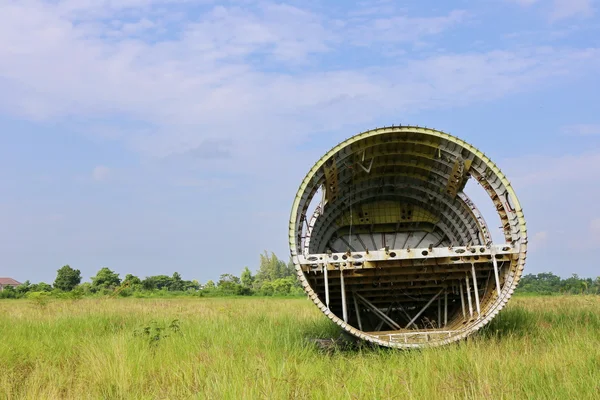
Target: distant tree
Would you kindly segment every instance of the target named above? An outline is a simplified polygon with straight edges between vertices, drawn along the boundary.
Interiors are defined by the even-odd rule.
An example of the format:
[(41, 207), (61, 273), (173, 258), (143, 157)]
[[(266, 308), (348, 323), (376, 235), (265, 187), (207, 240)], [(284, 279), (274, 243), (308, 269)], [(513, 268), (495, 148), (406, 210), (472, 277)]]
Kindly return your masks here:
[(204, 286), (205, 289), (214, 289), (216, 285), (215, 284), (213, 280), (209, 280), (209, 282), (208, 280)]
[(85, 282), (77, 286), (77, 289), (79, 289), (82, 291), (83, 295), (87, 295), (93, 293), (94, 290), (90, 282)]
[(143, 280), (142, 281), (142, 286), (144, 290), (153, 290), (157, 288), (156, 285), (156, 280), (151, 276), (152, 277), (147, 277)]
[(254, 278), (249, 268), (246, 266), (242, 272), (241, 277), (241, 282), (242, 286), (246, 288), (250, 288), (251, 287), (254, 280)]
[(568, 278), (562, 282), (563, 291), (569, 293), (576, 294), (583, 293), (587, 288), (587, 284), (584, 280), (580, 279), (577, 274), (572, 274), (571, 278)]
[(29, 291), (32, 292), (51, 292), (52, 290), (52, 286), (44, 282), (39, 282), (41, 283), (33, 284), (31, 285)]
[(171, 279), (172, 278), (167, 275), (156, 275), (149, 278), (154, 281), (155, 288), (160, 290), (164, 289), (168, 290), (170, 288), (171, 284)]
[(217, 284), (218, 289), (225, 294), (235, 294), (240, 290), (237, 288), (241, 287), (241, 283), (240, 278), (231, 274), (222, 274)]
[(113, 289), (120, 285), (121, 281), (119, 277), (119, 274), (106, 267), (102, 267), (98, 272), (96, 276), (92, 277), (92, 287), (97, 290), (100, 289)]
[(239, 284), (241, 283), (240, 278), (234, 275), (227, 273), (221, 275), (217, 285), (219, 286), (226, 283), (230, 283)]
[(193, 280), (191, 281), (184, 281), (186, 282), (185, 289), (188, 290), (199, 290), (201, 285), (200, 284), (198, 280)]
[(289, 259), (285, 273), (285, 277), (289, 277), (287, 276), (293, 277), (291, 276), (296, 277), (296, 271), (295, 266), (291, 257)]
[(291, 277), (286, 277), (288, 278), (281, 278), (274, 281), (272, 283), (274, 294), (281, 295), (289, 295), (294, 284), (295, 280), (295, 279)]
[(549, 272), (536, 274), (528, 274), (522, 277), (518, 287), (517, 291), (521, 293), (551, 294), (558, 293), (585, 294), (596, 294), (600, 293), (600, 279), (593, 280), (590, 278), (580, 278), (576, 273), (566, 279), (562, 279), (558, 276)]
[(274, 293), (274, 287), (272, 282), (270, 281), (265, 281), (260, 288), (259, 292), (261, 295), (268, 296), (272, 296)]
[(141, 282), (140, 278), (131, 274), (127, 274), (123, 280), (124, 281), (120, 284), (123, 286), (126, 285), (128, 286), (139, 285), (142, 283)]
[[(300, 282), (298, 279), (295, 265), (291, 257), (290, 258), (287, 265), (286, 274), (285, 278), (291, 278), (292, 283), (292, 287), (290, 290), (290, 294), (304, 293), (303, 292), (302, 287)], [(299, 291), (296, 289), (300, 289)]]
[(57, 276), (54, 282), (53, 287), (64, 291), (70, 291), (78, 285), (81, 281), (81, 275), (80, 271), (72, 268), (68, 265), (66, 265), (57, 270)]
[(184, 292), (185, 291), (196, 291), (200, 289), (200, 285), (198, 281), (196, 280), (188, 281), (190, 280), (183, 280), (182, 283)]
[(266, 251), (260, 255), (260, 260), (259, 269), (256, 276), (256, 280), (259, 286), (266, 281), (273, 281), (277, 279), (282, 278), (289, 276), (289, 269), (285, 262), (277, 258), (277, 257), (272, 251), (270, 254)]
[(20, 285), (16, 287), (16, 291), (19, 297), (22, 297), (31, 290), (31, 285), (29, 280), (26, 280), (25, 282)]
[(172, 278), (171, 276), (171, 281), (169, 285), (169, 290), (176, 291), (183, 291), (184, 289), (184, 282), (181, 277), (181, 276), (178, 272), (174, 272)]
[(241, 284), (241, 282), (240, 278), (232, 274), (228, 273), (224, 274), (221, 274), (217, 283), (217, 285), (220, 285), (224, 283), (228, 283)]
[(16, 289), (12, 286), (8, 285), (10, 286), (6, 286), (1, 292), (0, 290), (0, 298), (11, 299), (17, 298), (18, 297)]

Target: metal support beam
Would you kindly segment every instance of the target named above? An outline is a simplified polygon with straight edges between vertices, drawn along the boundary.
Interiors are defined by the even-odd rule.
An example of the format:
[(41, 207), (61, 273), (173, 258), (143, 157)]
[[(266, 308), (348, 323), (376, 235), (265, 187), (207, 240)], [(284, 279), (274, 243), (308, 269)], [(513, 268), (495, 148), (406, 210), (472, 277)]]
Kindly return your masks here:
[(359, 234), (355, 234), (356, 237), (363, 248), (364, 251), (366, 252), (368, 248), (364, 242), (362, 240)]
[(378, 316), (382, 319), (390, 326), (395, 329), (400, 330), (401, 326), (399, 325), (374, 305), (358, 293), (355, 293), (355, 296), (362, 302), (366, 305)]
[(481, 313), (480, 304), (479, 293), (478, 289), (476, 273), (475, 268), (473, 263), (472, 266), (472, 274), (474, 290), (476, 305), (478, 315), (479, 317)]
[[(453, 247), (438, 247), (431, 249), (429, 247), (408, 249), (402, 248), (397, 249), (391, 248), (387, 251), (383, 250), (373, 250), (367, 253), (366, 251), (356, 251), (346, 239), (345, 237), (341, 236), (339, 238), (352, 252), (352, 256), (355, 261), (364, 262), (385, 262), (406, 260), (407, 261), (415, 261), (450, 264), (462, 263), (491, 264), (490, 258), (495, 259), (497, 254), (504, 261), (508, 261), (516, 254), (518, 254), (520, 246), (516, 246), (512, 247), (508, 246), (503, 247), (495, 245), (489, 249), (482, 246), (476, 246), (479, 248), (465, 246)], [(342, 252), (338, 253), (318, 253), (303, 255), (298, 255), (298, 260), (301, 265), (305, 266), (309, 266), (317, 264), (317, 260), (323, 260), (327, 256), (328, 264), (330, 269), (341, 264), (346, 263), (347, 256), (347, 252)], [(353, 267), (348, 266), (347, 270)]]
[(439, 296), (444, 290), (445, 289), (442, 289), (418, 312), (408, 324), (406, 327), (407, 330), (421, 315)]
[(446, 290), (444, 298), (445, 303), (444, 314), (444, 326), (446, 326), (448, 322), (448, 294)]
[(442, 313), (441, 298), (438, 298), (438, 313), (437, 317), (438, 323), (438, 328), (440, 328), (442, 323)]
[(501, 292), (499, 277), (498, 267), (498, 263), (496, 257), (495, 252), (492, 252), (492, 259), (494, 270), (495, 279), (497, 292), (498, 297), (500, 296)]
[[(385, 313), (389, 318), (393, 309), (394, 304), (392, 302)], [(376, 331), (380, 331), (385, 321), (386, 320), (381, 319), (380, 323), (377, 326), (375, 330)]]
[(471, 295), (469, 281), (468, 273), (466, 276), (466, 287), (468, 302), (469, 308), (469, 312), (471, 319), (473, 316), (473, 308)]
[(401, 248), (404, 249), (406, 249), (406, 244), (407, 246), (408, 241), (412, 235), (412, 232), (409, 232), (406, 237), (404, 242)]
[(340, 269), (340, 280), (342, 307), (343, 319), (346, 324), (348, 321), (347, 308), (346, 295), (344, 279), (343, 270), (344, 269)]
[(459, 281), (459, 290), (460, 294), (462, 311), (463, 317), (464, 318), (466, 319), (466, 311), (465, 306), (464, 295), (462, 286), (462, 282)]
[(426, 237), (429, 235), (429, 232), (425, 232), (424, 236), (422, 237), (421, 238), (417, 244), (416, 243), (415, 248), (418, 248)]
[(359, 329), (362, 331), (363, 330), (361, 316), (360, 317), (360, 312), (356, 298), (356, 297), (353, 293), (353, 299), (356, 315)]
[[(347, 245), (349, 250), (353, 251), (353, 252), (357, 251), (351, 245), (344, 237), (340, 236), (339, 239)], [(350, 239), (351, 241), (351, 236)]]
[(325, 297), (326, 305), (329, 310), (330, 304), (329, 286), (328, 277), (328, 269), (326, 268), (323, 269), (324, 275)]

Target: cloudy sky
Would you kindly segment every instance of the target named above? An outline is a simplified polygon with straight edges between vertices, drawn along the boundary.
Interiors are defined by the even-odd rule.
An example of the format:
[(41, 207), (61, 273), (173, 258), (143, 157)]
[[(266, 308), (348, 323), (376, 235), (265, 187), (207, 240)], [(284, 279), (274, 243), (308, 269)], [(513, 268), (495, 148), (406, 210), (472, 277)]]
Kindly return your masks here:
[[(390, 124), (420, 124), (452, 133), (474, 144), (495, 160), (513, 182), (525, 210), (531, 242), (527, 271), (600, 276), (600, 82), (600, 4), (591, 0), (381, 1), (322, 1), (62, 0), (0, 0), (0, 276), (52, 282), (59, 267), (67, 263), (81, 270), (86, 280), (102, 266), (142, 276), (180, 272), (186, 279), (211, 280), (226, 272), (238, 273), (245, 265), (256, 270), (259, 253), (267, 248), (286, 260), (289, 210), (298, 185), (312, 164), (334, 144), (361, 131)], [(499, 225), (495, 216), (486, 211), (489, 226)], [(473, 198), (484, 199), (473, 185)]]

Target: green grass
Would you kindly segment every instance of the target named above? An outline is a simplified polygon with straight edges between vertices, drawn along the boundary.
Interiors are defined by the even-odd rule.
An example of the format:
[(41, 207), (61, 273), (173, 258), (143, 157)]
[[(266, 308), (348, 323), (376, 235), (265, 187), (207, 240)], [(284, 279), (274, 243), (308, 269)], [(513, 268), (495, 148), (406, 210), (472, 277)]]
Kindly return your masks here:
[(13, 399), (87, 399), (185, 399), (189, 398), (226, 399), (262, 398), (275, 399), (307, 398), (312, 399), (465, 399), (589, 399), (600, 399), (600, 296), (594, 296), (515, 297), (508, 306), (486, 329), (470, 339), (447, 347), (406, 352), (396, 350), (367, 348), (324, 352), (310, 342), (310, 338), (338, 338), (340, 331), (306, 299), (235, 298), (115, 299), (52, 300), (45, 304), (29, 300), (0, 300), (0, 398)]

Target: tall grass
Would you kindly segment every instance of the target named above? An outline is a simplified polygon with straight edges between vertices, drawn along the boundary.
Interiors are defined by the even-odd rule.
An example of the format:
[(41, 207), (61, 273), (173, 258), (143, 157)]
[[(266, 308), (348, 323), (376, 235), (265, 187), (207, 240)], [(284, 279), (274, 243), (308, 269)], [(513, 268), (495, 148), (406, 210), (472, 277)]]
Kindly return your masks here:
[(22, 300), (0, 301), (0, 397), (8, 399), (39, 399), (46, 398), (99, 399), (242, 399), (246, 398), (289, 399), (462, 399), (466, 398), (483, 399), (600, 399), (600, 298), (589, 296), (515, 298), (490, 325), (469, 340), (445, 347), (406, 352), (371, 347), (325, 352), (314, 345), (309, 338), (337, 338), (341, 332), (306, 299), (237, 298), (159, 299), (109, 299), (55, 300), (45, 303)]

